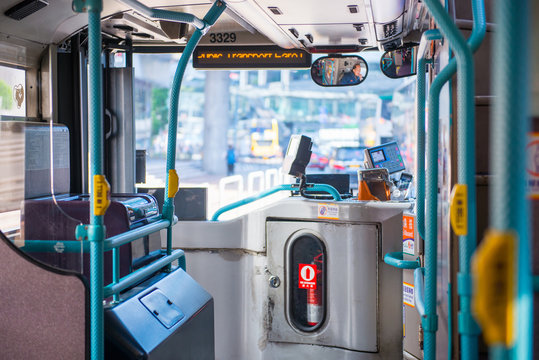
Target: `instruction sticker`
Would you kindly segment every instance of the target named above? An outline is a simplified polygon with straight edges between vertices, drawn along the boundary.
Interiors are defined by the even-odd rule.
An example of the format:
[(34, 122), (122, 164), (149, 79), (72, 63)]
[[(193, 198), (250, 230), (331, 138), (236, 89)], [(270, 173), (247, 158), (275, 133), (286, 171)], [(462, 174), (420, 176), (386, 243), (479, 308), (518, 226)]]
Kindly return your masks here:
[(415, 218), (412, 216), (403, 215), (403, 251), (405, 254), (414, 255), (414, 249), (415, 251), (414, 242), (414, 234)]
[(539, 200), (539, 132), (534, 132), (529, 134), (528, 143), (526, 147), (527, 159), (527, 164), (526, 168), (528, 177), (527, 178), (527, 193), (530, 198), (535, 200)]
[(403, 282), (403, 303), (411, 307), (415, 307), (414, 304), (414, 285), (408, 284), (410, 283)]
[(298, 288), (303, 289), (316, 289), (316, 282), (317, 266), (314, 264), (299, 264), (299, 275)]
[(319, 203), (318, 206), (318, 218), (325, 219), (331, 219), (338, 220), (339, 218), (339, 206), (337, 205), (331, 204)]

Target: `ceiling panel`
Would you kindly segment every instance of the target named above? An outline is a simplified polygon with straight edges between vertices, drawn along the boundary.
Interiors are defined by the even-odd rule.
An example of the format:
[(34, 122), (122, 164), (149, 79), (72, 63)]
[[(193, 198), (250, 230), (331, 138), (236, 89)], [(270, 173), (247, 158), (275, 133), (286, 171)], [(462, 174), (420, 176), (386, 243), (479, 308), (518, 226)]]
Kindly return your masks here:
[[(322, 24), (345, 23), (363, 23), (369, 21), (363, 0), (338, 0), (324, 1), (302, 0), (256, 0), (257, 4), (278, 24)], [(274, 14), (269, 7), (276, 7), (282, 14), (278, 15)], [(354, 6), (358, 13), (351, 13), (348, 6)]]

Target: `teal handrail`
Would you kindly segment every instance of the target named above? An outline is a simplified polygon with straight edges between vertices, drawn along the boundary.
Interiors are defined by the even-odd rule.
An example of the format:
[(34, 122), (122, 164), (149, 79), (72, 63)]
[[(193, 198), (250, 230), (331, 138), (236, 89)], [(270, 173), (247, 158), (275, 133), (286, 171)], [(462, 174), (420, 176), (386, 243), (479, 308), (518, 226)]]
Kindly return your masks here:
[(460, 273), (458, 279), (458, 286), (461, 304), (459, 318), (459, 332), (461, 336), (462, 359), (477, 358), (478, 354), (477, 337), (478, 331), (470, 311), (470, 301), (471, 291), (469, 278), (471, 256), (475, 247), (476, 233), (475, 156), (474, 143), (475, 139), (473, 58), (470, 46), (476, 50), (483, 40), (486, 28), (483, 0), (472, 0), (472, 8), (474, 19), (474, 27), (469, 42), (469, 47), (459, 30), (454, 24), (440, 2), (436, 0), (425, 0), (426, 5), (439, 26), (442, 33), (449, 41), (449, 45), (453, 48), (456, 56), (433, 81), (429, 95), (429, 130), (427, 136), (428, 158), (426, 185), (427, 194), (426, 199), (425, 266), (425, 306), (426, 316), (421, 320), (425, 332), (424, 351), (426, 360), (435, 359), (437, 320), (436, 308), (437, 252), (437, 213), (438, 159), (439, 97), (442, 87), (451, 77), (458, 66), (458, 117), (459, 121), (458, 132), (458, 183), (466, 184), (468, 189), (468, 236), (460, 236)]
[[(180, 91), (182, 79), (189, 60), (195, 48), (203, 35), (217, 20), (226, 8), (225, 4), (219, 0), (215, 1), (203, 20), (205, 27), (202, 29), (196, 29), (187, 43), (178, 63), (171, 87), (168, 129), (167, 158), (166, 164), (167, 168), (166, 174), (165, 197), (163, 208), (163, 217), (171, 222), (174, 215), (174, 204), (173, 197), (169, 197), (170, 177), (170, 171), (175, 170), (177, 127), (177, 120)], [(167, 231), (167, 254), (171, 255), (172, 249), (172, 224)]]
[[(162, 258), (122, 278), (119, 282), (108, 285), (104, 289), (104, 298), (108, 297), (112, 295), (118, 294), (122, 291), (143, 280), (153, 273), (154, 273), (173, 262), (174, 261), (184, 257), (185, 255), (183, 250), (175, 250), (172, 254)], [(185, 260), (180, 261), (180, 267), (185, 270)]]
[[(79, 241), (67, 240), (26, 240), (22, 247), (25, 252), (37, 252), (54, 253), (58, 252), (65, 253), (77, 253), (84, 252), (88, 253), (90, 250), (90, 242), (83, 240)], [(171, 224), (168, 220), (160, 220), (153, 223), (145, 225), (135, 229), (111, 237), (104, 240), (104, 251), (107, 252), (138, 239), (166, 228)], [(83, 225), (77, 229), (82, 232)]]
[(425, 213), (425, 124), (425, 101), (426, 95), (425, 76), (427, 60), (425, 56), (426, 50), (431, 42), (442, 38), (438, 29), (432, 29), (423, 33), (418, 50), (418, 57), (416, 81), (416, 173), (417, 184), (416, 197), (416, 220), (418, 233), (421, 239), (424, 239), (424, 235), (425, 223), (424, 219)]
[[(98, 204), (94, 187), (96, 178), (103, 175), (103, 150), (102, 87), (101, 42), (101, 22), (102, 0), (73, 0), (73, 9), (78, 12), (88, 12), (88, 64), (89, 68), (88, 87), (88, 127), (90, 162), (90, 177), (91, 181), (90, 192), (90, 224), (85, 226), (85, 230), (90, 243), (90, 357), (95, 360), (101, 360), (104, 356), (104, 341), (103, 288), (103, 251), (105, 235), (104, 218), (104, 213), (96, 214), (95, 209)], [(98, 200), (103, 201), (103, 196)]]
[(208, 25), (204, 21), (191, 14), (173, 11), (158, 9), (151, 8), (135, 0), (119, 0), (122, 2), (131, 7), (135, 10), (149, 17), (156, 19), (168, 20), (170, 21), (183, 23), (190, 24), (194, 26), (198, 29), (203, 30)]
[[(252, 196), (243, 199), (227, 205), (222, 207), (215, 212), (212, 217), (210, 221), (218, 221), (219, 216), (226, 212), (245, 205), (268, 196), (281, 191), (295, 191), (299, 190), (298, 185), (290, 184), (282, 184)], [(338, 201), (342, 201), (341, 197), (337, 190), (332, 186), (325, 184), (307, 184), (310, 191), (323, 191), (327, 192), (333, 196), (334, 200)]]
[(425, 316), (424, 293), (424, 280), (425, 268), (416, 268), (414, 271), (414, 284), (415, 288), (414, 297), (414, 304), (416, 309), (421, 317)]
[[(515, 233), (518, 246), (516, 257), (518, 261), (517, 269), (516, 312), (513, 324), (509, 324), (516, 332), (516, 343), (510, 354), (512, 359), (531, 359), (533, 354), (533, 285), (531, 263), (532, 250), (529, 230), (530, 220), (529, 202), (526, 197), (526, 158), (525, 146), (530, 123), (529, 112), (530, 76), (529, 60), (532, 56), (529, 42), (531, 10), (531, 0), (500, 0), (495, 2), (495, 21), (497, 28), (494, 34), (491, 76), (495, 99), (491, 112), (490, 166), (493, 174), (489, 195), (491, 207), (489, 224), (491, 228), (502, 232)], [(501, 356), (497, 358), (503, 358), (503, 349), (497, 349)]]
[(384, 257), (384, 262), (389, 265), (401, 269), (418, 269), (421, 265), (419, 257), (413, 260), (404, 260), (404, 252), (393, 252), (387, 253)]
[[(77, 231), (84, 233), (84, 238), (88, 238), (90, 245), (90, 355), (93, 360), (103, 360), (104, 352), (104, 333), (103, 300), (104, 296), (103, 277), (103, 260), (105, 233), (105, 228), (103, 222), (105, 207), (102, 202), (108, 200), (103, 197), (104, 188), (103, 161), (102, 85), (101, 50), (101, 12), (103, 7), (102, 0), (73, 0), (73, 9), (78, 12), (88, 12), (89, 92), (89, 126), (90, 172), (92, 183), (90, 194), (90, 224), (77, 227)], [(190, 23), (194, 25), (196, 29), (181, 57), (180, 62), (171, 93), (171, 111), (169, 129), (169, 142), (167, 150), (167, 195), (170, 180), (168, 174), (170, 169), (174, 169), (175, 158), (177, 119), (177, 106), (180, 81), (189, 57), (200, 38), (217, 19), (226, 7), (221, 1), (215, 1), (204, 20), (200, 20), (192, 15), (161, 10), (151, 9), (134, 0), (125, 1), (137, 10), (148, 15), (170, 20)], [(174, 215), (174, 206), (171, 197), (167, 196), (163, 209), (164, 219), (168, 220), (167, 245), (167, 256), (172, 256), (171, 242), (172, 238), (172, 226)], [(96, 177), (101, 181), (101, 196), (97, 200), (94, 188)], [(114, 258), (117, 266), (118, 257), (115, 250)], [(96, 214), (97, 206), (101, 206), (100, 213)], [(155, 266), (159, 261), (146, 267)], [(114, 270), (119, 270), (115, 265)], [(136, 274), (146, 273), (141, 271)]]

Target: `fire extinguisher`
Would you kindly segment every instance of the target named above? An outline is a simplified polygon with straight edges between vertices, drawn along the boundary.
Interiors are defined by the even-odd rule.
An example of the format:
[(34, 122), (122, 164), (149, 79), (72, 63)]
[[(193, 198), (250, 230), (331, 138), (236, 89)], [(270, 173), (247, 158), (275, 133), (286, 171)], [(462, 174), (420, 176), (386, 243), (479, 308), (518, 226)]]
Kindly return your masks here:
[(323, 274), (322, 270), (323, 260), (323, 253), (318, 254), (320, 255), (315, 256), (311, 264), (316, 264), (316, 282), (317, 286), (313, 289), (307, 289), (307, 309), (306, 307), (307, 322), (309, 326), (315, 326), (321, 323), (323, 316), (323, 296), (322, 287), (320, 286)]

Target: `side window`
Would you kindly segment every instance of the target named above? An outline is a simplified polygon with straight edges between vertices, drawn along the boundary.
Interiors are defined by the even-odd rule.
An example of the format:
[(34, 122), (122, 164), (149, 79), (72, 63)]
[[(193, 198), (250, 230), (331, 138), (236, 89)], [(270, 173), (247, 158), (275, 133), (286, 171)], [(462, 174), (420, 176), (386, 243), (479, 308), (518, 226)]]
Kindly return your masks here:
[(23, 117), (26, 116), (26, 74), (25, 70), (4, 66), (0, 66), (0, 115)]

